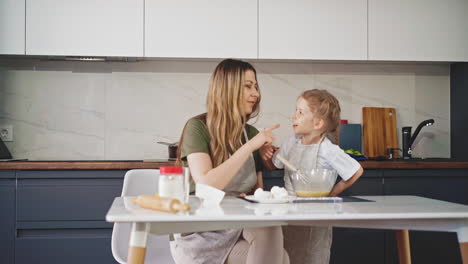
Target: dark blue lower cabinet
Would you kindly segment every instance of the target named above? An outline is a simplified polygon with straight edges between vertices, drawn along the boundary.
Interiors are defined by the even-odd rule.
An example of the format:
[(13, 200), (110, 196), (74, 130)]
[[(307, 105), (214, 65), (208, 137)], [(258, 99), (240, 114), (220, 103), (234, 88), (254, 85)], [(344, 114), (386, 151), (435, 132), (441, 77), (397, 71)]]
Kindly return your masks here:
[[(333, 239), (331, 253), (330, 263), (337, 264), (359, 263), (364, 264), (369, 264), (384, 263), (385, 259), (385, 230), (345, 228), (333, 228)], [(383, 195), (383, 188), (382, 175), (381, 171), (373, 170), (367, 170), (364, 174), (353, 186), (343, 192), (341, 196), (356, 196), (379, 195)]]
[[(385, 259), (385, 230), (360, 229), (346, 228), (333, 228), (333, 240), (331, 250), (330, 263), (338, 264), (343, 263), (358, 263), (367, 264), (384, 263)], [(383, 195), (383, 191), (382, 170), (366, 170), (361, 178), (352, 186), (340, 195), (342, 196), (350, 196)], [(274, 171), (264, 171), (264, 181), (265, 189), (269, 190), (273, 185), (284, 186), (283, 174), (283, 170), (276, 170)], [(342, 180), (338, 177), (337, 181)]]
[(339, 228), (333, 228), (333, 238), (331, 252), (330, 263), (337, 264), (347, 264), (351, 263), (370, 264), (384, 263), (385, 259), (385, 230), (363, 229)]
[(112, 255), (111, 248), (112, 224), (101, 222), (92, 222), (88, 223), (76, 222), (68, 223), (70, 222), (39, 222), (35, 223), (25, 222), (27, 223), (19, 222), (17, 228), (15, 244), (15, 264), (48, 263), (65, 263), (69, 264), (90, 263), (116, 263)]
[(103, 220), (115, 197), (121, 194), (124, 175), (125, 171), (18, 171), (17, 196), (17, 221), (96, 221)]
[(277, 170), (269, 171), (265, 169), (263, 171), (263, 176), (264, 190), (270, 191), (273, 186), (285, 187), (284, 186), (284, 170)]
[[(452, 169), (454, 170), (415, 170), (411, 171), (405, 170), (400, 171), (396, 170), (390, 170), (383, 172), (386, 174), (385, 183), (385, 195), (416, 195), (455, 203), (468, 204), (468, 170)], [(456, 233), (438, 232), (410, 231), (410, 243), (412, 259), (413, 263), (436, 264), (440, 263), (461, 264), (461, 256), (459, 248), (458, 239)], [(396, 243), (394, 243), (395, 237), (393, 233), (388, 233), (388, 247), (387, 252), (389, 263), (398, 263)]]
[(116, 263), (112, 255), (111, 248), (112, 224), (105, 222), (105, 216), (115, 197), (120, 196), (125, 171), (18, 171), (17, 197), (16, 208), (17, 215), (15, 245), (15, 264), (45, 263), (49, 264), (58, 263), (76, 264), (91, 263)]
[(16, 186), (15, 173), (14, 171), (0, 171), (0, 263), (5, 264), (14, 264), (14, 248), (15, 226), (15, 190)]
[[(0, 231), (0, 263), (10, 264), (53, 263), (116, 263), (111, 252), (111, 244), (112, 224), (104, 222), (104, 217), (114, 198), (120, 195), (124, 171), (0, 171)], [(364, 175), (350, 188), (344, 192), (342, 196), (377, 195), (418, 195), (453, 202), (468, 204), (468, 170), (366, 170)], [(330, 263), (398, 263), (398, 257), (394, 230), (385, 230), (334, 228)], [(432, 232), (419, 232), (410, 232), (412, 259), (414, 263), (461, 263), (459, 248), (456, 233)], [(269, 190), (273, 185), (284, 186), (282, 170), (265, 173), (265, 189)]]
[[(445, 263), (450, 264), (461, 264), (462, 262), (457, 236), (455, 232), (438, 232), (416, 231), (409, 231), (410, 241), (410, 246), (412, 263), (437, 264)], [(387, 264), (398, 264), (398, 250), (396, 244), (395, 232), (387, 231), (387, 243), (388, 245), (386, 255), (387, 253), (388, 259)]]

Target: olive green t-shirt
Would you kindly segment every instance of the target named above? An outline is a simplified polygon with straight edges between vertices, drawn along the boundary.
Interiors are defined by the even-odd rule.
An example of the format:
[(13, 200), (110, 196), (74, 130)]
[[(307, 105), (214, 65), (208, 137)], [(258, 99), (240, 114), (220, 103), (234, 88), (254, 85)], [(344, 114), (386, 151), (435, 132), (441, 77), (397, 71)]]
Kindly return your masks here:
[[(183, 137), (181, 149), (181, 157), (182, 161), (186, 161), (189, 154), (194, 153), (206, 153), (210, 155), (210, 149), (209, 145), (211, 140), (206, 122), (206, 121), (202, 119), (192, 118), (187, 123)], [(264, 168), (260, 156), (259, 152), (258, 150), (253, 153), (253, 156), (255, 161), (256, 171), (260, 171)], [(254, 127), (248, 124), (245, 127), (248, 139), (251, 139), (260, 132)], [(245, 139), (246, 138), (242, 137), (242, 142), (245, 143)]]

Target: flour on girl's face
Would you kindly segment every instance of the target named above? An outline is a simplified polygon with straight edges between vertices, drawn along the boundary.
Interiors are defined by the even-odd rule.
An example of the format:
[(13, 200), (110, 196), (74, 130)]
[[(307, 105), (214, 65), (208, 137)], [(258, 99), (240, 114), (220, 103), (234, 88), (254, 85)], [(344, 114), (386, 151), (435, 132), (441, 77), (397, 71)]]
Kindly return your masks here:
[(323, 120), (319, 118), (315, 117), (314, 113), (311, 110), (309, 106), (307, 101), (303, 98), (299, 97), (296, 103), (296, 110), (292, 117), (293, 123), (293, 129), (295, 134), (298, 135), (309, 138), (312, 142), (320, 140), (320, 137), (324, 130)]

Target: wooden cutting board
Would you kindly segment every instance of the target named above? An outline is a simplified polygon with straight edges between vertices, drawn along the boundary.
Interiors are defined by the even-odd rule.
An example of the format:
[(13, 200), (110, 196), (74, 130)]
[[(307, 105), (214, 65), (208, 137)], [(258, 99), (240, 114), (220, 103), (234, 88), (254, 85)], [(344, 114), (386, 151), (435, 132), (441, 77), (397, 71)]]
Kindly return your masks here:
[[(363, 107), (363, 131), (364, 151), (364, 155), (371, 158), (382, 156), (387, 156), (387, 148), (398, 148), (398, 143), (396, 125), (396, 110), (393, 108), (369, 107)], [(398, 157), (399, 152), (395, 151), (394, 153), (394, 157)]]

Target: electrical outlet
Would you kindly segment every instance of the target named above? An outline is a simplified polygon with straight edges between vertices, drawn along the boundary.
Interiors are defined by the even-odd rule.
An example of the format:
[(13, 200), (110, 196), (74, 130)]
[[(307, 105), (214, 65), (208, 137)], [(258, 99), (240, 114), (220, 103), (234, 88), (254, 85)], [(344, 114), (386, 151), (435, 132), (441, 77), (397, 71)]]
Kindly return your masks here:
[(5, 142), (9, 141), (13, 141), (13, 126), (11, 125), (0, 125), (0, 138)]

